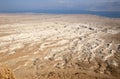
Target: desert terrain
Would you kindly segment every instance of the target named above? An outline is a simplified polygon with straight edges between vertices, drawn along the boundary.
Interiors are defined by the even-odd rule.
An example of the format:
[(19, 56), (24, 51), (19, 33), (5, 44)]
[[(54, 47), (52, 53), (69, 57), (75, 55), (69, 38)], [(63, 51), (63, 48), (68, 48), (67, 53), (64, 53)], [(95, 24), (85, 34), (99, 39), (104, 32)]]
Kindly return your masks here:
[[(0, 14), (0, 75), (1, 79), (120, 79), (120, 19), (118, 18), (109, 18), (92, 15), (67, 14), (67, 15), (63, 14), (59, 15), (47, 14)], [(7, 65), (8, 66), (3, 66), (3, 65)], [(9, 71), (8, 73), (5, 71)], [(5, 69), (7, 68), (8, 70)]]

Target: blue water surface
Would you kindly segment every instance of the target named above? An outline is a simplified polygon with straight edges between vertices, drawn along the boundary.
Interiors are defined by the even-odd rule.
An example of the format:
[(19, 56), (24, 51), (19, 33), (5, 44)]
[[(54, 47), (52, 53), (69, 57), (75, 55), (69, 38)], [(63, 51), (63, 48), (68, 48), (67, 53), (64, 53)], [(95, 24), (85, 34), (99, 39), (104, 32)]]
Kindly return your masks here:
[(50, 14), (89, 14), (101, 16), (105, 17), (114, 18), (120, 18), (120, 12), (115, 11), (117, 12), (113, 11), (94, 11), (80, 10), (33, 10), (31, 11), (5, 11), (7, 12), (3, 11), (5, 12), (0, 12), (1, 13), (28, 13), (39, 14), (43, 13), (47, 14), (45, 13)]

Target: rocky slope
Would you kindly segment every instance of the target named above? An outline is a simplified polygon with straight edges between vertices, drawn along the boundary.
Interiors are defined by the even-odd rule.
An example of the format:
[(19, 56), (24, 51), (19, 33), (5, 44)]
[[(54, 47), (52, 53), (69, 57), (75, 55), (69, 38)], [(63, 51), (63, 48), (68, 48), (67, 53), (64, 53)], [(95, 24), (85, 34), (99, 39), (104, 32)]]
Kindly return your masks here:
[(119, 79), (120, 77), (120, 19), (114, 19), (106, 18), (90, 15), (11, 15), (13, 14), (9, 15), (2, 14), (4, 15), (0, 15), (1, 19), (0, 20), (0, 62), (9, 65), (13, 70), (17, 78), (18, 79)]

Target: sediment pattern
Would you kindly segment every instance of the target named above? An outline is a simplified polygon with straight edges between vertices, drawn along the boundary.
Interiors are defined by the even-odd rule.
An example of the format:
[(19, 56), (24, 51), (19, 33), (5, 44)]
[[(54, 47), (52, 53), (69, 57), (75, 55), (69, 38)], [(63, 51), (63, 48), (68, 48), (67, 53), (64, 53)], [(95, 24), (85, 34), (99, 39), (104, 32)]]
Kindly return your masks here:
[(18, 79), (115, 79), (120, 78), (120, 19), (114, 19), (106, 18), (90, 15), (0, 15), (1, 19), (0, 28), (0, 63), (4, 63), (10, 66), (11, 68), (14, 72), (17, 78)]

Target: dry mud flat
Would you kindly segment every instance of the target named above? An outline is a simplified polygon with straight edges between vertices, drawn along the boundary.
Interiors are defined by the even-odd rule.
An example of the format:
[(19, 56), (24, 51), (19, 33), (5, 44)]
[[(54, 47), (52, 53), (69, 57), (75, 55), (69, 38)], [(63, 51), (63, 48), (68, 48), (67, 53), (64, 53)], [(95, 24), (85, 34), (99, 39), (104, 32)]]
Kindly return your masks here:
[(91, 15), (54, 15), (42, 14), (38, 15), (28, 14), (1, 14), (0, 17), (0, 63), (5, 64), (7, 64), (13, 71), (17, 79), (119, 79), (120, 77), (120, 19), (107, 18)]

